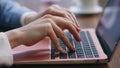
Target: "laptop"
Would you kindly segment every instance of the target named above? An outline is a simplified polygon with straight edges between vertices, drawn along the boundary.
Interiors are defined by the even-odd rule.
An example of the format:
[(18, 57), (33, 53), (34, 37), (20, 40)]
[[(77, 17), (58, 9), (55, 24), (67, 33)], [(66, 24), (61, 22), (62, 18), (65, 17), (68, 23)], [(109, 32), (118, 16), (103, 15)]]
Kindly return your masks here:
[(62, 40), (59, 39), (60, 46), (65, 50), (69, 52), (65, 55), (65, 54), (58, 53), (57, 49), (54, 46), (54, 45), (48, 37), (42, 40), (38, 43), (33, 46), (28, 47), (23, 45), (17, 47), (13, 49), (14, 60), (14, 64), (70, 64), (68, 63), (75, 64), (93, 63), (105, 63), (109, 61), (116, 50), (116, 48), (120, 38), (120, 22), (119, 24), (120, 18), (120, 4), (119, 6), (120, 1), (118, 0), (109, 0), (109, 1), (104, 11), (104, 12), (99, 21), (99, 23), (96, 29), (85, 29), (81, 30), (79, 34), (80, 34), (82, 41), (80, 42), (76, 41), (73, 37), (69, 32), (66, 32), (66, 35), (71, 43), (76, 49), (76, 51), (74, 52), (69, 51), (69, 50), (62, 41)]

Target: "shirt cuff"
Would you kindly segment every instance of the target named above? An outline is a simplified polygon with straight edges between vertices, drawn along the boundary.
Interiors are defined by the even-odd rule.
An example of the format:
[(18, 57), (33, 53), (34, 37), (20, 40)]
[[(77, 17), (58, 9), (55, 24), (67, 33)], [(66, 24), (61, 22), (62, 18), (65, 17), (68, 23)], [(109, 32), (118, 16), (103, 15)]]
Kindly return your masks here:
[(8, 39), (6, 34), (2, 32), (0, 34), (0, 65), (2, 65), (11, 66), (13, 63), (13, 55), (11, 47)]
[(25, 25), (24, 22), (25, 17), (28, 15), (33, 14), (37, 14), (37, 12), (25, 12), (21, 17), (21, 21), (20, 21), (23, 27)]

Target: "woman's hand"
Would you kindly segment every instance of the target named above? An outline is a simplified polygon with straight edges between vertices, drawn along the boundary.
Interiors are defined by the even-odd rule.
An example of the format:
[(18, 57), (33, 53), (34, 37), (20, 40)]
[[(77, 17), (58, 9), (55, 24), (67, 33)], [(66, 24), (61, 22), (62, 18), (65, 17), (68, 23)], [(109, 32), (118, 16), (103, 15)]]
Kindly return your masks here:
[(12, 49), (13, 48), (19, 45), (23, 44), (27, 46), (30, 46), (38, 42), (47, 36), (49, 36), (51, 40), (52, 40), (55, 45), (56, 48), (62, 53), (66, 53), (60, 46), (58, 39), (59, 38), (64, 42), (69, 49), (73, 51), (75, 50), (72, 46), (67, 37), (63, 31), (64, 29), (68, 29), (73, 35), (76, 40), (80, 41), (80, 37), (78, 31), (79, 33), (78, 29), (79, 28), (72, 24), (73, 21), (66, 17), (56, 16), (49, 14), (47, 14), (41, 17), (42, 18), (37, 19), (34, 21), (24, 26), (17, 29), (12, 30), (7, 32), (5, 32), (8, 37), (9, 40), (11, 45), (12, 45)]
[(25, 20), (25, 24), (27, 24), (35, 20), (40, 18), (45, 15), (49, 14), (50, 15), (62, 17), (67, 19), (71, 21), (72, 24), (76, 27), (79, 32), (80, 30), (80, 29), (77, 21), (75, 16), (72, 14), (74, 13), (72, 13), (66, 9), (61, 7), (57, 5), (53, 5), (49, 7), (47, 9), (41, 13), (30, 15), (26, 16)]

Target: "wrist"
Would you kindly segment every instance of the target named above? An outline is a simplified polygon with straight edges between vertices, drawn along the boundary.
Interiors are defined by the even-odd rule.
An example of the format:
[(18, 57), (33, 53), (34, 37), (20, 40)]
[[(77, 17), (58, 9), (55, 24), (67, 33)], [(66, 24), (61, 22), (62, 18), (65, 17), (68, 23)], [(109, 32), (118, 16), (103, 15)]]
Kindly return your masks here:
[(17, 47), (17, 46), (22, 44), (21, 41), (23, 37), (24, 36), (22, 32), (21, 33), (19, 29), (13, 29), (15, 30), (11, 30), (4, 33), (7, 35), (7, 36), (11, 46), (13, 48)]
[(26, 12), (28, 13), (24, 13), (22, 17), (22, 22), (21, 20), (22, 25), (24, 25), (28, 24), (36, 19), (37, 15), (37, 12)]

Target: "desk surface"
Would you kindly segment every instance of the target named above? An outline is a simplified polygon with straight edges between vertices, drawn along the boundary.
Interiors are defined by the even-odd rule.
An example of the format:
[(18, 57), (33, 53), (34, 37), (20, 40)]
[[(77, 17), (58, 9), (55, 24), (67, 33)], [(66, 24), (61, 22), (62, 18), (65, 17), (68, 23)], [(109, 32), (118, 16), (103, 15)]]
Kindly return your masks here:
[[(54, 68), (120, 68), (120, 51), (119, 53), (120, 47), (118, 47), (116, 52), (115, 52), (113, 57), (111, 61), (109, 63), (103, 64), (78, 64), (80, 65), (76, 64), (78, 65), (73, 64), (71, 65), (72, 64), (68, 65), (13, 65), (13, 67), (18, 68), (41, 68), (39, 67), (45, 68), (49, 68), (47, 67)], [(96, 28), (97, 25), (99, 20), (100, 14), (96, 14), (94, 15), (80, 16), (77, 17), (78, 20), (81, 28), (83, 29), (86, 28)]]

